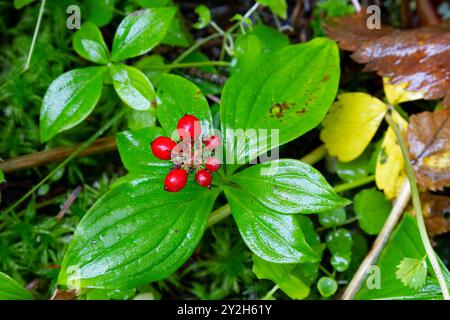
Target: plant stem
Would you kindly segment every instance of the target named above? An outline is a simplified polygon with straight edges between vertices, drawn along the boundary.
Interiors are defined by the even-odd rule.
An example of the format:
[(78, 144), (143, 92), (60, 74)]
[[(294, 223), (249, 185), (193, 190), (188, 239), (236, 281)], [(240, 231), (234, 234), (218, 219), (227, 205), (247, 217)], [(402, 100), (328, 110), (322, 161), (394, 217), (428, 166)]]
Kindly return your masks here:
[(206, 228), (207, 227), (208, 228), (229, 216), (231, 214), (231, 210), (229, 204), (227, 204), (223, 206), (212, 212), (208, 220)]
[(276, 285), (260, 300), (269, 300), (273, 295), (279, 288), (278, 285)]
[(148, 69), (165, 69), (186, 68), (196, 67), (209, 66), (230, 66), (230, 63), (226, 61), (202, 61), (200, 62), (179, 63), (175, 63), (164, 65), (157, 65), (149, 66), (141, 69), (147, 70)]
[(28, 70), (30, 65), (31, 60), (35, 45), (40, 27), (44, 11), (45, 5), (46, 0), (42, 0), (41, 6), (39, 12), (37, 22), (36, 24), (34, 33), (26, 62), (24, 67), (21, 73), (22, 73)]
[(403, 213), (405, 208), (409, 201), (411, 195), (409, 185), (407, 181), (405, 181), (393, 207), (381, 231), (377, 237), (370, 251), (366, 256), (347, 287), (341, 299), (344, 300), (351, 300), (354, 296), (361, 286), (367, 275), (369, 268), (374, 265), (386, 242)]
[(57, 172), (72, 160), (85, 149), (91, 144), (100, 136), (120, 119), (125, 114), (126, 110), (125, 109), (119, 112), (87, 140), (83, 143), (68, 157), (52, 171), (48, 175), (10, 207), (5, 210), (0, 216), (0, 220), (12, 211), (25, 200), (31, 195), (42, 185), (47, 181)]
[(375, 175), (370, 175), (372, 176), (369, 176), (359, 179), (346, 183), (334, 186), (333, 188), (335, 192), (339, 193), (350, 190), (369, 183), (374, 181), (375, 179)]
[(218, 33), (216, 33), (201, 39), (198, 41), (188, 49), (185, 51), (173, 61), (173, 64), (177, 64), (187, 57), (187, 56), (206, 43), (214, 39), (222, 36), (222, 34)]
[(300, 161), (310, 164), (312, 164), (316, 163), (326, 156), (327, 152), (325, 145), (321, 145), (312, 151), (308, 154), (301, 158)]
[(444, 300), (450, 300), (449, 290), (435, 253), (433, 249), (426, 230), (417, 186), (413, 169), (409, 160), (409, 154), (401, 133), (400, 130), (393, 120), (391, 115), (387, 114), (385, 118), (389, 125), (393, 130), (401, 149), (405, 165), (405, 168), (411, 190), (411, 194), (414, 210), (415, 210), (417, 223), (421, 239), (440, 286), (442, 291)]

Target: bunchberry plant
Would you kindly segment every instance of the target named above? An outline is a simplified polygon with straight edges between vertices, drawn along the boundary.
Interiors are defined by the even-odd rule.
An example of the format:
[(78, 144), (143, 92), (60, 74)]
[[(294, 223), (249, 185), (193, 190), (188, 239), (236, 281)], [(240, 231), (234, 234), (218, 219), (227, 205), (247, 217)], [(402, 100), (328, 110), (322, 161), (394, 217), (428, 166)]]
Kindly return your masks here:
[[(227, 81), (221, 99), (220, 114), (223, 142), (213, 131), (212, 115), (207, 101), (198, 87), (182, 77), (168, 74), (161, 77), (158, 83), (156, 113), (161, 126), (118, 134), (117, 140), (120, 154), (129, 174), (121, 179), (110, 192), (100, 199), (83, 218), (72, 240), (62, 266), (59, 281), (61, 285), (104, 288), (132, 288), (147, 282), (165, 278), (181, 266), (192, 253), (201, 238), (217, 196), (223, 191), (229, 202), (234, 219), (245, 243), (260, 258), (273, 263), (295, 263), (318, 262), (322, 251), (308, 243), (297, 215), (314, 213), (340, 208), (350, 202), (337, 195), (319, 172), (311, 166), (296, 160), (280, 159), (251, 166), (245, 165), (260, 154), (294, 139), (318, 125), (325, 115), (336, 94), (339, 75), (339, 61), (336, 45), (327, 39), (316, 39), (310, 43), (288, 46), (272, 53), (261, 53), (241, 66), (241, 70)], [(170, 136), (176, 127), (182, 144), (188, 136), (198, 138), (197, 131), (207, 141), (205, 150), (210, 150), (222, 141), (225, 154), (234, 151), (236, 162), (224, 163), (218, 171), (210, 170), (201, 162), (193, 179), (198, 183), (186, 181), (188, 169), (186, 162), (167, 161), (168, 151), (174, 144), (167, 139), (161, 140), (160, 136)], [(269, 130), (279, 134), (272, 142), (267, 134), (246, 141), (234, 141), (227, 132), (238, 129)], [(209, 160), (209, 166), (216, 170), (219, 166), (215, 160)], [(273, 110), (278, 107), (282, 109), (275, 116)], [(166, 187), (167, 192), (162, 189), (162, 180)], [(258, 146), (256, 151), (247, 145)], [(77, 273), (69, 273), (75, 266)], [(170, 171), (175, 166), (181, 166)]]
[(173, 192), (179, 192), (186, 184), (187, 178), (187, 174), (194, 173), (196, 182), (200, 185), (207, 188), (211, 187), (212, 178), (211, 173), (218, 171), (221, 165), (219, 160), (213, 156), (214, 151), (220, 144), (220, 139), (216, 136), (205, 136), (202, 134), (200, 121), (193, 115), (186, 114), (178, 121), (177, 130), (177, 134), (180, 140), (178, 143), (165, 136), (161, 136), (154, 139), (151, 143), (151, 148), (153, 155), (162, 160), (169, 160), (175, 165), (165, 178), (164, 187), (166, 191)]

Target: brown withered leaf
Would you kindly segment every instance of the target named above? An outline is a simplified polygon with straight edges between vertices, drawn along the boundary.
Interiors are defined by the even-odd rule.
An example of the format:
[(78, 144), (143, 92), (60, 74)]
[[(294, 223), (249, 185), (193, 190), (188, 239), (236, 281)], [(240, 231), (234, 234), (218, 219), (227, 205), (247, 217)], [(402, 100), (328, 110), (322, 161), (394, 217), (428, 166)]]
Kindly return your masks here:
[(450, 109), (444, 109), (434, 112), (424, 112), (411, 116), (408, 131), (408, 138), (409, 150), (416, 176), (417, 181), (422, 187), (432, 190), (443, 190), (444, 187), (450, 186)]
[(340, 18), (335, 18), (325, 23), (324, 29), (329, 37), (337, 41), (342, 49), (353, 51), (352, 57), (356, 62), (366, 64), (365, 71), (374, 71), (381, 76), (388, 77), (392, 84), (407, 83), (406, 91), (424, 91), (424, 98), (430, 100), (444, 98), (444, 104), (450, 107), (450, 21), (427, 27), (409, 30), (395, 30), (384, 26), (377, 32), (367, 29), (363, 15), (347, 16)]
[(420, 196), (426, 227), (428, 233), (431, 238), (437, 235), (443, 234), (450, 231), (450, 220), (445, 215), (446, 213), (450, 213), (450, 197), (444, 196), (433, 195), (429, 193), (422, 193)]
[(370, 40), (376, 40), (381, 37), (391, 33), (396, 29), (382, 24), (380, 29), (371, 29), (367, 28), (366, 23), (368, 17), (365, 13), (366, 10), (361, 10), (360, 13), (357, 13), (340, 17), (333, 17), (327, 20), (326, 21), (323, 26), (324, 30), (329, 37), (337, 41), (341, 49), (351, 51), (357, 51), (362, 45), (362, 44)]

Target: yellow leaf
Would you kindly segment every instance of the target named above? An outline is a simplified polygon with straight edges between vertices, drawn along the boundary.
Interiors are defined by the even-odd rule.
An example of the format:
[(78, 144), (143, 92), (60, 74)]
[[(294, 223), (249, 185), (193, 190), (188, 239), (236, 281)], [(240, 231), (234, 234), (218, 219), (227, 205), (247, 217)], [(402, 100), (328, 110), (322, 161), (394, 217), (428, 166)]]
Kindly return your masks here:
[[(383, 190), (387, 198), (392, 199), (396, 197), (400, 190), (406, 178), (406, 175), (404, 167), (404, 162), (400, 147), (398, 143), (395, 135), (392, 129), (388, 128), (385, 136), (377, 159), (375, 179), (377, 187)], [(393, 111), (393, 120), (399, 127), (403, 135), (407, 131), (408, 123), (397, 113)]]
[(404, 102), (422, 99), (424, 96), (424, 92), (407, 91), (406, 89), (409, 84), (408, 82), (397, 84), (389, 84), (389, 78), (385, 77), (384, 76), (383, 81), (385, 94), (388, 101), (391, 105), (395, 105)]
[(347, 162), (354, 160), (363, 152), (372, 139), (378, 128), (386, 112), (387, 107), (383, 102), (376, 98), (364, 93), (345, 93), (338, 96), (338, 100), (332, 105), (327, 115), (323, 121), (323, 128), (320, 137), (331, 155), (337, 156), (340, 161)]

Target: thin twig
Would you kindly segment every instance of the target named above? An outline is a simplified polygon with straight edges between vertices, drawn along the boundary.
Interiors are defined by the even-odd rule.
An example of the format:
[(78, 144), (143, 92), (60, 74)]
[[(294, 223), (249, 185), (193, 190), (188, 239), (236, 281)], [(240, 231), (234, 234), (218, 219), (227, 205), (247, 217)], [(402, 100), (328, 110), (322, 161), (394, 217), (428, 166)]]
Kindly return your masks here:
[(125, 109), (116, 114), (116, 115), (97, 131), (93, 136), (79, 146), (75, 152), (74, 152), (60, 164), (43, 179), (28, 192), (12, 205), (0, 214), (0, 220), (5, 216), (11, 212), (19, 205), (30, 196), (42, 185), (47, 181), (57, 172), (73, 159), (96, 140), (100, 136), (120, 119), (122, 118), (126, 111)]
[(56, 216), (55, 219), (59, 222), (60, 222), (70, 207), (74, 202), (79, 194), (81, 192), (82, 188), (81, 186), (77, 186), (74, 190), (70, 195), (59, 212)]
[[(0, 168), (4, 173), (8, 173), (24, 169), (32, 168), (63, 160), (72, 154), (79, 148), (81, 144), (79, 144), (72, 147), (61, 148), (57, 148), (25, 155), (15, 158), (7, 160), (4, 162), (0, 162)], [(116, 141), (114, 136), (107, 137), (101, 138), (95, 141), (88, 147), (76, 156), (81, 157), (104, 152), (112, 151), (116, 149)]]
[(353, 5), (354, 6), (356, 11), (359, 12), (361, 11), (361, 6), (358, 0), (351, 0)]
[(405, 181), (392, 209), (380, 233), (377, 237), (370, 251), (364, 259), (345, 291), (341, 298), (343, 300), (352, 300), (357, 291), (359, 290), (368, 273), (370, 267), (375, 264), (378, 257), (389, 238), (393, 230), (403, 213), (405, 208), (409, 201), (411, 196), (409, 182)]
[(37, 39), (38, 34), (40, 27), (44, 11), (45, 5), (46, 0), (42, 0), (41, 6), (40, 8), (38, 17), (32, 41), (27, 58), (25, 65), (22, 71), (22, 73), (28, 70), (29, 68), (34, 49)]

